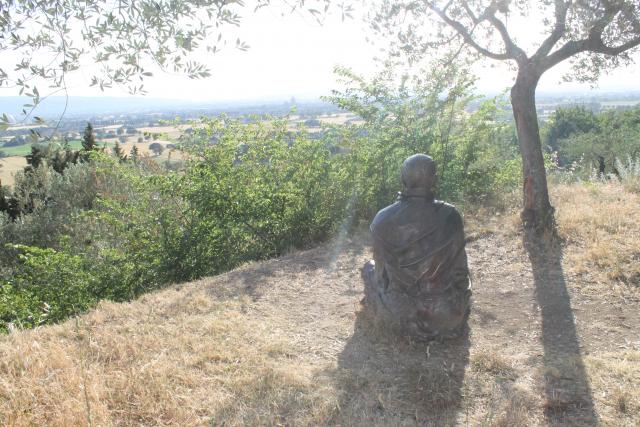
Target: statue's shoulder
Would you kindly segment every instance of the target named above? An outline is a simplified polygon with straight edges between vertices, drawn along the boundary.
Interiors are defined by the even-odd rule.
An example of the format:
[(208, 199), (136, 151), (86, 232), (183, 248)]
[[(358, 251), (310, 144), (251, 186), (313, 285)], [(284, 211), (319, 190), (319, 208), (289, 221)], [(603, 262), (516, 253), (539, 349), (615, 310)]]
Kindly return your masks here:
[(434, 205), (435, 205), (437, 209), (444, 211), (442, 212), (451, 213), (455, 213), (459, 214), (457, 208), (453, 205), (449, 203), (442, 201), (438, 200), (434, 200)]
[(462, 217), (460, 213), (454, 205), (441, 201), (435, 199), (434, 204), (436, 205), (436, 209), (441, 219), (445, 219), (452, 223), (458, 223), (462, 224)]
[(380, 230), (387, 227), (393, 220), (397, 214), (399, 212), (404, 209), (404, 204), (400, 201), (398, 201), (382, 209), (377, 213), (372, 222), (370, 226), (371, 231)]

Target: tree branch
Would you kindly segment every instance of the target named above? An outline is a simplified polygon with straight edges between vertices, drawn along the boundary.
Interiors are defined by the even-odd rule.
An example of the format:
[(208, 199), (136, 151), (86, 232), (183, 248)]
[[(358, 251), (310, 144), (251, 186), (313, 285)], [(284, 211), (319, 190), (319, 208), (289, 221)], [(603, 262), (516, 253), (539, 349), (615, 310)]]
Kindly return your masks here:
[(469, 16), (474, 24), (476, 24), (476, 25), (480, 23), (480, 20), (476, 17), (474, 13), (469, 6), (467, 1), (463, 1), (462, 4), (466, 12)]
[(442, 10), (437, 7), (433, 2), (428, 3), (428, 7), (446, 23), (456, 31), (465, 41), (469, 45), (481, 54), (487, 57), (498, 60), (501, 60), (516, 59), (506, 53), (495, 53), (484, 47), (479, 45), (473, 38), (471, 32), (467, 30), (463, 24), (451, 18)]
[(534, 55), (535, 58), (541, 58), (546, 56), (566, 32), (566, 19), (568, 10), (572, 0), (565, 1), (563, 0), (555, 0), (555, 17), (556, 19), (554, 28), (551, 34), (542, 43)]
[(487, 8), (486, 15), (483, 13), (487, 20), (498, 30), (505, 45), (505, 50), (507, 54), (515, 60), (522, 61), (527, 59), (526, 54), (522, 49), (513, 42), (504, 23), (495, 15), (496, 9), (493, 2), (489, 8)]
[(624, 52), (640, 45), (640, 36), (618, 46), (609, 46), (605, 45), (600, 36), (597, 40), (592, 40), (588, 47), (588, 51), (601, 54), (613, 56), (618, 55)]
[(626, 18), (633, 29), (636, 33), (640, 34), (640, 23), (634, 14), (633, 7), (626, 3), (622, 5), (620, 12)]
[(572, 40), (567, 42), (558, 50), (540, 60), (540, 65), (541, 69), (540, 72), (543, 72), (549, 69), (572, 56), (587, 50), (589, 39), (585, 39), (583, 40)]
[(569, 41), (556, 51), (542, 59), (540, 63), (543, 72), (574, 55), (584, 52), (589, 52), (613, 56), (618, 55), (624, 52), (640, 45), (640, 35), (618, 46), (607, 46), (602, 39), (602, 34), (607, 26), (612, 22), (615, 17), (621, 10), (621, 6), (617, 4), (612, 7), (607, 8), (602, 16), (593, 23), (593, 24), (586, 39)]

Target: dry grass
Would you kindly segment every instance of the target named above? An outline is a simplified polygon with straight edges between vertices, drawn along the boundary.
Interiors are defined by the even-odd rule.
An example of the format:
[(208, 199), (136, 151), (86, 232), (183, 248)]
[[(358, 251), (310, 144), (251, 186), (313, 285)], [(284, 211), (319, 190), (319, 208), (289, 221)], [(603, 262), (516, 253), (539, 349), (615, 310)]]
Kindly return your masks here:
[(2, 185), (12, 186), (14, 182), (14, 175), (17, 171), (21, 171), (27, 165), (25, 156), (12, 156), (10, 157), (0, 158), (0, 181)]
[(268, 323), (248, 320), (242, 313), (243, 301), (216, 302), (202, 294), (191, 294), (188, 303), (174, 290), (124, 305), (105, 303), (97, 310), (78, 321), (55, 327), (11, 335), (2, 343), (0, 369), (0, 415), (7, 425), (173, 425), (203, 425), (214, 419), (223, 419), (230, 425), (254, 425), (274, 417), (284, 417), (308, 424), (323, 418), (335, 407), (335, 401), (310, 366), (302, 366), (289, 356), (294, 350), (284, 336), (274, 336)]
[(512, 364), (498, 353), (494, 351), (486, 351), (486, 350), (471, 357), (471, 366), (475, 371), (489, 374), (493, 376), (508, 379), (512, 379), (517, 376)]
[[(640, 351), (615, 351), (591, 356), (584, 358), (589, 371), (593, 389), (597, 391), (597, 399), (600, 404), (599, 411), (602, 419), (611, 420), (610, 425), (620, 425), (637, 426), (640, 422), (640, 382)], [(637, 335), (629, 338), (638, 339)]]
[(153, 126), (154, 127), (142, 127), (135, 129), (140, 133), (145, 133), (147, 132), (153, 134), (166, 134), (170, 139), (175, 140), (183, 134), (185, 130), (194, 127), (190, 124), (181, 124), (179, 125)]
[(557, 218), (561, 235), (566, 239), (569, 249), (566, 258), (566, 271), (578, 275), (583, 284), (583, 288), (598, 293), (603, 284), (626, 285), (618, 288), (620, 290), (640, 290), (640, 194), (626, 191), (623, 185), (612, 183), (589, 183), (553, 187), (552, 197), (558, 206)]
[[(623, 255), (636, 231), (637, 199), (616, 187), (604, 186), (595, 188), (563, 187), (554, 189), (561, 231), (566, 238), (565, 274), (582, 354), (551, 360), (552, 349), (546, 348), (541, 337), (543, 319), (536, 303), (533, 275), (515, 226), (501, 227), (511, 215), (471, 226), (479, 233), (467, 246), (474, 277), (474, 299), (469, 336), (452, 342), (423, 344), (389, 335), (385, 325), (376, 324), (359, 304), (363, 292), (358, 269), (370, 256), (366, 235), (334, 241), (320, 248), (261, 263), (249, 264), (230, 273), (168, 288), (127, 304), (104, 303), (91, 312), (62, 324), (28, 331), (17, 331), (0, 338), (0, 424), (9, 426), (212, 425), (394, 425), (461, 425), (496, 426), (589, 425), (632, 426), (640, 424), (640, 325), (639, 300), (627, 292), (610, 292), (624, 285), (610, 279), (609, 270), (591, 263), (592, 237), (608, 238)], [(607, 298), (593, 298), (577, 272), (581, 265), (592, 266), (589, 273), (599, 278), (588, 284)], [(583, 374), (590, 388), (589, 395), (572, 394), (571, 387)], [(592, 204), (595, 200), (617, 201), (617, 206), (606, 209), (578, 207)], [(592, 402), (596, 416), (591, 418), (580, 408), (585, 398)]]

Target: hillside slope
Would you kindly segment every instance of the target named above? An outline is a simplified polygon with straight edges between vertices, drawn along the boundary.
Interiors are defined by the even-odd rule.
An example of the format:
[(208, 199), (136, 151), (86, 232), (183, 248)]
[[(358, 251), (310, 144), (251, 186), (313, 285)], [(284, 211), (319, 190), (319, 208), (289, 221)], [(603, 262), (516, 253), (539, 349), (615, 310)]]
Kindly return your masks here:
[(560, 230), (566, 240), (563, 260), (547, 258), (546, 264), (532, 263), (523, 248), (514, 215), (479, 221), (467, 217), (468, 251), (475, 289), (469, 336), (453, 342), (422, 344), (387, 335), (383, 325), (374, 325), (360, 304), (363, 289), (358, 270), (371, 255), (366, 234), (336, 239), (321, 247), (260, 263), (252, 263), (231, 272), (153, 293), (127, 304), (102, 303), (96, 310), (60, 325), (15, 332), (0, 338), (0, 423), (4, 425), (176, 425), (522, 425), (638, 425), (640, 421), (640, 311), (639, 272), (640, 198), (616, 185), (558, 187), (553, 190)]

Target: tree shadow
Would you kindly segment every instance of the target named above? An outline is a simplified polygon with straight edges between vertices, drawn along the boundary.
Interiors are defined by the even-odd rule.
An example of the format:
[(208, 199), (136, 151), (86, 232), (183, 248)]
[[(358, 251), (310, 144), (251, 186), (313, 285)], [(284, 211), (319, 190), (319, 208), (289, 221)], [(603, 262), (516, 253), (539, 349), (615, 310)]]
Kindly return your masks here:
[(342, 394), (339, 399), (339, 409), (330, 424), (349, 425), (405, 425), (410, 424), (436, 426), (452, 426), (460, 423), (459, 417), (465, 371), (469, 358), (469, 333), (468, 328), (461, 337), (443, 342), (434, 341), (429, 343), (417, 342), (398, 335), (379, 323), (365, 307), (357, 313), (354, 332), (338, 358), (338, 369), (333, 372)]
[(555, 238), (545, 239), (527, 232), (523, 240), (531, 263), (534, 280), (536, 301), (541, 314), (541, 338), (543, 346), (544, 380), (544, 404), (545, 418), (550, 425), (572, 425), (589, 426), (598, 424), (598, 419), (594, 408), (589, 381), (582, 358), (579, 339), (562, 267), (562, 249)]

